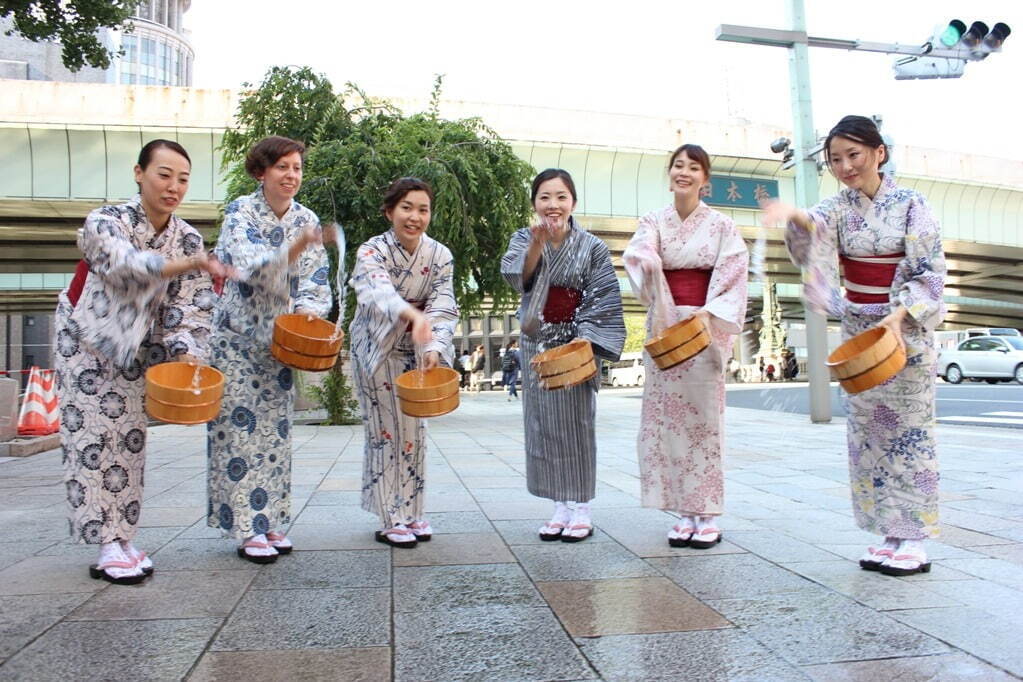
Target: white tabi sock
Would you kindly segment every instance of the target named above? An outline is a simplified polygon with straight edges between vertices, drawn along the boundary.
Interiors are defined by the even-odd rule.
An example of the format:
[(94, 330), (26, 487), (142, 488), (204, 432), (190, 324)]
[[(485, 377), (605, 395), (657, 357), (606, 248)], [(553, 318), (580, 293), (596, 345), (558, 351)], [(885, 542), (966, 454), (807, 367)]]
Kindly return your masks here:
[(152, 560), (135, 547), (130, 540), (121, 540), (120, 543), (122, 548), (126, 554), (138, 564), (140, 568), (145, 569), (152, 568), (153, 564)]
[[(99, 567), (108, 562), (125, 562), (129, 564), (134, 564), (134, 559), (126, 554), (119, 541), (101, 544), (98, 563)], [(129, 568), (111, 567), (103, 569), (110, 576), (114, 578), (122, 578), (142, 575), (142, 569), (137, 564)]]

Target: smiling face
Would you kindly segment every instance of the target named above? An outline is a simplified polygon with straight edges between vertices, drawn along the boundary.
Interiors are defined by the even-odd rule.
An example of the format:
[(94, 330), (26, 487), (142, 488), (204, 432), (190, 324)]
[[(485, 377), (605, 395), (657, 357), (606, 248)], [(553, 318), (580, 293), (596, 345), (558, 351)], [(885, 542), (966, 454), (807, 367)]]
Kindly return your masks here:
[(539, 184), (534, 202), (534, 208), (538, 216), (559, 230), (564, 230), (567, 224), (576, 203), (569, 188), (562, 178), (556, 177)]
[(427, 231), (431, 217), (431, 202), (429, 194), (422, 190), (413, 190), (408, 192), (395, 204), (394, 208), (385, 210), (385, 216), (391, 222), (393, 230), (401, 243), (409, 252), (414, 251), (418, 245), (422, 235)]
[(255, 178), (263, 183), (264, 194), (272, 206), (289, 201), (294, 198), (301, 186), (303, 169), (302, 155), (297, 151), (282, 156), (273, 164), (265, 169), (261, 175)]
[(699, 162), (689, 157), (687, 153), (683, 152), (676, 156), (669, 170), (669, 189), (674, 193), (683, 197), (699, 196), (700, 189), (710, 180), (707, 173)]
[(159, 147), (153, 151), (146, 168), (136, 165), (134, 171), (136, 184), (138, 183), (144, 209), (148, 218), (154, 225), (162, 226), (182, 201), (187, 191), (190, 174), (190, 162), (177, 152), (165, 147)]
[(880, 180), (878, 168), (885, 158), (884, 145), (876, 149), (862, 143), (841, 137), (835, 137), (831, 142), (828, 149), (830, 167), (835, 176), (844, 184), (851, 189), (873, 191), (879, 184)]

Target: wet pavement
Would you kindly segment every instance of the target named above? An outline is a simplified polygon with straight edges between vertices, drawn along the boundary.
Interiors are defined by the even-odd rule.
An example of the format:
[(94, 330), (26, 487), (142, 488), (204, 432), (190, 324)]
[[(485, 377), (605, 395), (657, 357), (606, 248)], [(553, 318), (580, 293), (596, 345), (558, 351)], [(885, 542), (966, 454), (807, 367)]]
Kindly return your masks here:
[(136, 544), (152, 554), (157, 574), (139, 587), (109, 586), (86, 575), (95, 549), (67, 542), (59, 451), (0, 461), (0, 605), (0, 680), (72, 679), (189, 680), (1007, 680), (1023, 674), (1023, 460), (1019, 435), (1007, 429), (944, 425), (937, 427), (943, 478), (943, 538), (929, 544), (932, 572), (899, 579), (860, 570), (855, 561), (873, 537), (855, 528), (848, 500), (843, 421), (813, 426), (802, 415), (729, 407), (725, 541), (710, 550), (671, 549), (664, 538), (675, 517), (640, 506), (635, 444), (640, 404), (635, 389), (603, 392), (598, 403), (598, 494), (593, 504), (596, 536), (578, 544), (540, 542), (535, 532), (552, 511), (525, 491), (521, 407), (497, 392), (463, 396), (459, 411), (431, 421), (426, 500), (435, 538), (411, 550), (390, 549), (372, 540), (378, 520), (359, 509), (362, 428), (296, 426), (291, 535), (297, 550), (262, 568), (237, 558), (234, 543), (205, 526), (205, 431), (198, 427), (151, 428), (145, 503)]

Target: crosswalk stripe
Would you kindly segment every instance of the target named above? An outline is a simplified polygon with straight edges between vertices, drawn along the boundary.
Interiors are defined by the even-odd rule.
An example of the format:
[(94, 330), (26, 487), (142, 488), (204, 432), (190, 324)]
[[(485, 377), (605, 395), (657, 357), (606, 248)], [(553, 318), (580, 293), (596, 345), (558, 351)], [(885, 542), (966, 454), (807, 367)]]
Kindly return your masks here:
[(1023, 419), (1019, 419), (999, 417), (986, 417), (982, 416), (978, 417), (964, 416), (947, 416), (937, 418), (937, 422), (950, 421), (972, 423), (982, 423), (997, 424), (1016, 425), (1023, 426)]

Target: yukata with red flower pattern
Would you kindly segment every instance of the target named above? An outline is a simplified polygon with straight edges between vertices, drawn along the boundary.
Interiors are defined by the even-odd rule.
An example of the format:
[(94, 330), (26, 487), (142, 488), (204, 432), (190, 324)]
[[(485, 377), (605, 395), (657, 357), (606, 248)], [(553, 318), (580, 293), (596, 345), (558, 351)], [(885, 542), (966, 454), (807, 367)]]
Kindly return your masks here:
[(322, 244), (305, 249), (294, 263), (288, 263), (288, 247), (305, 228), (320, 223), (314, 212), (294, 201), (286, 213), (278, 219), (260, 189), (228, 204), (215, 253), (221, 261), (239, 270), (239, 281), (227, 281), (215, 311), (211, 344), (212, 364), (226, 375), (220, 414), (208, 424), (208, 524), (237, 539), (285, 528), (291, 522), (291, 432), (293, 409), (293, 370), (280, 363), (270, 352), (273, 324), (278, 315), (296, 311), (325, 317), (332, 307), (327, 256)]
[(215, 298), (209, 276), (198, 271), (167, 279), (160, 274), (167, 261), (202, 253), (204, 241), (197, 230), (173, 214), (164, 230), (157, 234), (144, 212), (139, 196), (124, 204), (92, 210), (78, 234), (78, 245), (89, 268), (76, 302), (70, 287), (61, 292), (56, 313), (55, 362), (71, 536), (81, 543), (100, 544), (135, 538), (141, 511), (148, 418), (144, 409), (145, 369), (185, 353), (200, 358), (207, 356), (211, 313)]
[(413, 254), (406, 251), (391, 229), (363, 243), (358, 250), (350, 284), (357, 298), (356, 310), (350, 329), (351, 355), (355, 385), (365, 431), (362, 508), (378, 515), (386, 528), (424, 519), (426, 420), (407, 416), (401, 412), (393, 382), (399, 375), (418, 366), (409, 324), (399, 316), (410, 305), (422, 309), (431, 324), (433, 339), (421, 352), (438, 352), (442, 366), (452, 367), (454, 329), (459, 313), (453, 290), (453, 258), (447, 247), (424, 234)]
[[(638, 441), (638, 450), (643, 506), (674, 511), (687, 516), (715, 516), (723, 513), (724, 493), (723, 461), (725, 388), (724, 375), (735, 337), (744, 326), (747, 301), (748, 250), (732, 220), (702, 203), (683, 221), (673, 204), (641, 217), (638, 227), (622, 257), (637, 296), (648, 306), (647, 329), (649, 336), (704, 309), (708, 314), (712, 345), (697, 356), (664, 371), (658, 368), (648, 354), (644, 353), (645, 381)], [(676, 305), (664, 271), (695, 270), (711, 272), (704, 306)]]
[[(938, 535), (938, 462), (934, 437), (937, 354), (932, 330), (945, 318), (943, 295), (946, 267), (938, 222), (924, 197), (912, 189), (899, 187), (887, 172), (873, 200), (857, 190), (848, 188), (806, 211), (815, 228), (809, 232), (794, 224), (787, 226), (786, 241), (793, 262), (802, 267), (805, 300), (812, 309), (841, 320), (844, 340), (877, 325), (897, 304), (909, 311), (900, 328), (906, 345), (907, 364), (896, 376), (881, 385), (858, 394), (845, 396), (851, 490), (854, 515), (860, 528), (879, 535), (903, 539), (921, 539)], [(885, 302), (855, 303), (839, 289), (839, 256), (849, 259), (879, 259), (896, 262), (892, 285), (883, 288)], [(849, 272), (847, 263), (845, 285), (849, 290)], [(852, 283), (853, 293), (865, 288)]]

